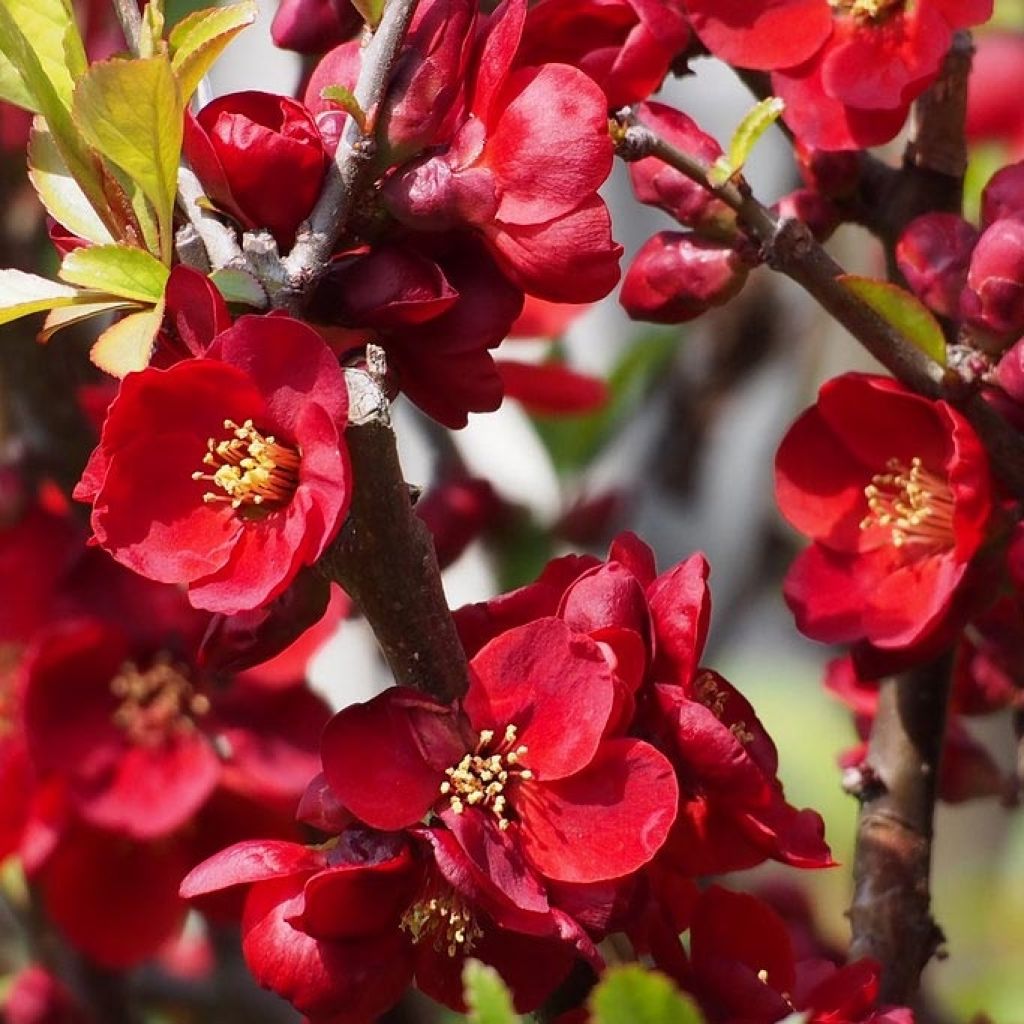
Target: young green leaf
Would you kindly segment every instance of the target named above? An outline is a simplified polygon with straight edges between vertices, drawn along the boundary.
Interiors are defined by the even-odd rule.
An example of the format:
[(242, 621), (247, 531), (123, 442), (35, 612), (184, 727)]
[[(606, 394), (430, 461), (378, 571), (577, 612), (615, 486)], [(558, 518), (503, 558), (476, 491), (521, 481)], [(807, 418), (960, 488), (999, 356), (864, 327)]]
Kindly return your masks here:
[(142, 17), (139, 47), (139, 57), (151, 57), (157, 55), (164, 47), (163, 37), (165, 24), (164, 6), (162, 0), (151, 0), (146, 5)]
[(637, 965), (627, 965), (609, 970), (592, 993), (589, 1002), (593, 1024), (702, 1024), (703, 1018), (695, 1004), (686, 996), (680, 993), (666, 976)]
[(946, 366), (946, 341), (940, 325), (929, 309), (913, 295), (891, 283), (855, 275), (844, 275), (838, 279), (850, 291), (858, 297), (884, 320), (902, 333), (917, 347), (941, 366)]
[(7, 323), (33, 313), (54, 308), (97, 301), (96, 292), (88, 292), (32, 274), (13, 269), (2, 269), (0, 273), (0, 324)]
[[(83, 73), (87, 65), (84, 47), (73, 16), (70, 0), (4, 0), (2, 6), (6, 15), (17, 28), (31, 49), (42, 73), (65, 108), (70, 108), (74, 79)], [(20, 44), (0, 26), (0, 98), (37, 112), (41, 109), (36, 94), (38, 84), (30, 80), (31, 73), (25, 68)]]
[(172, 56), (172, 67), (178, 80), (183, 101), (187, 103), (201, 80), (225, 48), (239, 32), (256, 21), (257, 9), (254, 0), (244, 0), (223, 7), (197, 11), (184, 17), (171, 31), (169, 40)]
[(138, 185), (154, 209), (159, 227), (161, 258), (170, 265), (173, 237), (172, 216), (183, 131), (183, 106), (180, 92), (168, 57), (160, 55), (149, 58), (133, 60), (113, 59), (93, 65), (76, 85), (73, 105), (75, 120), (87, 141)]
[(113, 243), (114, 238), (90, 203), (79, 185), (72, 176), (43, 118), (36, 116), (31, 130), (28, 149), (28, 170), (29, 178), (47, 212), (57, 221), (74, 234), (95, 244)]
[(163, 300), (152, 309), (128, 315), (103, 332), (94, 344), (90, 353), (90, 359), (99, 369), (120, 379), (130, 372), (144, 369), (148, 364), (163, 317), (164, 305)]
[(784, 101), (777, 97), (771, 96), (757, 103), (744, 117), (732, 135), (727, 154), (719, 158), (709, 171), (709, 179), (715, 187), (723, 185), (742, 170), (754, 147), (766, 130), (779, 119), (785, 108)]
[(259, 281), (246, 271), (230, 268), (221, 268), (211, 273), (209, 277), (227, 302), (246, 305), (258, 308), (265, 308), (268, 303), (267, 293)]
[(62, 279), (76, 285), (100, 291), (123, 298), (154, 304), (162, 298), (169, 273), (168, 268), (153, 256), (143, 250), (119, 245), (85, 247), (73, 250), (64, 258), (59, 274)]
[(49, 342), (56, 333), (63, 329), (104, 314), (138, 308), (137, 304), (124, 300), (111, 300), (88, 302), (60, 308), (52, 309), (48, 314), (43, 326), (38, 335), (38, 340), (44, 343)]
[(353, 5), (366, 23), (372, 29), (376, 29), (382, 17), (385, 3), (385, 0), (352, 0)]
[(321, 98), (338, 104), (353, 117), (361, 131), (365, 134), (367, 124), (366, 115), (351, 90), (341, 85), (332, 85), (321, 89)]
[(501, 977), (495, 969), (476, 960), (471, 959), (466, 962), (463, 972), (464, 996), (469, 1011), (468, 1018), (474, 1024), (515, 1024), (519, 1019), (514, 1011), (511, 996)]

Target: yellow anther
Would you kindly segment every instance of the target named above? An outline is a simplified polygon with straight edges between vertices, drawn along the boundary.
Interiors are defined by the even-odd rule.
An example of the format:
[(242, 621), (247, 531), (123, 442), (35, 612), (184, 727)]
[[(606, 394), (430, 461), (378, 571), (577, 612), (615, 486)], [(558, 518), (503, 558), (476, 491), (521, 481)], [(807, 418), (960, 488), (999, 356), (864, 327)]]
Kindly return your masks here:
[(898, 549), (910, 544), (923, 545), (933, 548), (944, 548), (952, 545), (954, 538), (953, 525), (954, 503), (952, 492), (947, 481), (925, 469), (920, 458), (913, 457), (909, 467), (897, 459), (888, 459), (886, 467), (889, 472), (874, 475), (864, 490), (869, 513), (860, 521), (860, 529), (865, 530), (877, 527), (888, 530), (892, 546)]

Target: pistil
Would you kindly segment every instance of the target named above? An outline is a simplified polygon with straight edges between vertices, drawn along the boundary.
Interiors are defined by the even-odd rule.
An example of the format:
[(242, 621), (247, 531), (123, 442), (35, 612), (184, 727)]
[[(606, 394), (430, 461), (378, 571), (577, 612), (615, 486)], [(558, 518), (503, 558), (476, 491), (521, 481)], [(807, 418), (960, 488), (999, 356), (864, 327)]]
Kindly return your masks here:
[(263, 435), (249, 418), (240, 425), (227, 418), (223, 427), (233, 435), (225, 440), (208, 439), (204, 464), (212, 468), (212, 473), (194, 472), (191, 479), (211, 481), (221, 492), (210, 490), (202, 497), (205, 503), (230, 502), (232, 507), (253, 506), (267, 510), (281, 508), (291, 500), (299, 481), (300, 455), (294, 449), (279, 443), (273, 435)]

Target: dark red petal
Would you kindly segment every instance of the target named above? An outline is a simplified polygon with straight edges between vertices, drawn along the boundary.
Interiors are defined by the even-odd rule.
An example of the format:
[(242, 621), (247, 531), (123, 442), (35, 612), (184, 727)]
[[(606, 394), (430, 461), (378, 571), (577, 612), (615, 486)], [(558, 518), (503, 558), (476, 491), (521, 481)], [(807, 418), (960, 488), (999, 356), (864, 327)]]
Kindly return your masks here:
[(650, 586), (647, 594), (655, 632), (656, 674), (667, 681), (685, 685), (693, 678), (703, 651), (710, 622), (711, 598), (707, 582), (711, 567), (703, 554), (698, 553), (659, 576)]
[(578, 774), (549, 783), (523, 783), (515, 798), (527, 855), (541, 873), (555, 880), (570, 882), (593, 882), (627, 875), (650, 861), (664, 842), (677, 812), (678, 788), (673, 769), (665, 757), (644, 741), (629, 739), (615, 739), (604, 742), (589, 765)]
[(323, 869), (326, 865), (326, 858), (321, 850), (281, 840), (254, 840), (240, 842), (217, 853), (192, 869), (181, 883), (179, 891), (183, 898), (188, 899), (234, 886), (293, 875), (306, 874)]
[(493, 730), (498, 741), (509, 724), (519, 730), (515, 743), (529, 747), (523, 762), (540, 781), (563, 778), (591, 763), (611, 711), (614, 698), (614, 679), (596, 643), (583, 636), (573, 634), (562, 620), (547, 618), (510, 630), (489, 643), (472, 659), (473, 678), (463, 706), (475, 730)]
[(440, 797), (440, 788), (446, 766), (457, 764), (468, 748), (460, 741), (451, 709), (404, 687), (394, 687), (365, 703), (351, 705), (337, 714), (326, 726), (322, 740), (322, 758), (325, 777), (343, 805), (365, 823), (384, 830), (400, 829), (415, 824)]

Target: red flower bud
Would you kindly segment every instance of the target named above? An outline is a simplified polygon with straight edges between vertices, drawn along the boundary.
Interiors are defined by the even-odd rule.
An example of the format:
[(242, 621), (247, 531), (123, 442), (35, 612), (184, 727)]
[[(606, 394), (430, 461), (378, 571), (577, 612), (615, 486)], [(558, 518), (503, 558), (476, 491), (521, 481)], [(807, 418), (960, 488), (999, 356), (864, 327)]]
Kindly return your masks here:
[[(629, 165), (629, 172), (634, 193), (640, 202), (658, 207), (668, 213), (685, 226), (711, 234), (731, 234), (734, 230), (735, 215), (727, 206), (698, 184), (655, 157), (648, 157)], [(712, 137), (703, 132), (691, 118), (679, 111), (660, 103), (643, 103), (636, 109), (639, 120), (675, 147), (706, 164), (712, 164), (722, 153), (721, 147)]]
[(632, 319), (668, 324), (684, 322), (695, 318), (714, 306), (724, 304), (740, 291), (749, 271), (749, 264), (736, 249), (689, 234), (673, 232), (660, 232), (648, 241), (638, 253), (625, 277), (620, 296), (621, 303)]
[(795, 148), (798, 165), (801, 174), (808, 186), (831, 198), (844, 198), (853, 194), (858, 186), (861, 174), (861, 159), (859, 153), (848, 151), (830, 151), (812, 147), (798, 141)]
[(203, 108), (196, 117), (186, 115), (185, 152), (211, 200), (249, 229), (268, 228), (282, 249), (289, 249), (299, 225), (311, 212), (320, 192), (326, 166), (326, 154), (322, 138), (308, 110), (294, 99), (261, 92), (251, 91), (224, 95)]
[(348, 115), (346, 111), (336, 102), (321, 97), (322, 90), (330, 86), (342, 86), (350, 91), (354, 90), (361, 64), (361, 48), (358, 41), (349, 41), (341, 44), (326, 54), (316, 66), (307, 84), (303, 99), (304, 104), (315, 119), (327, 152), (333, 157)]
[(77, 1003), (66, 987), (43, 967), (33, 965), (22, 970), (13, 981), (3, 1008), (4, 1014), (3, 1019), (10, 1024), (87, 1024), (91, 1019)]
[(1024, 331), (1024, 221), (1011, 218), (996, 220), (981, 236), (972, 254), (966, 287), (961, 296), (961, 314), (979, 328), (1008, 339)]
[(972, 252), (979, 236), (975, 228), (956, 214), (933, 213), (921, 216), (912, 221), (896, 244), (896, 256), (899, 268), (916, 295), (932, 309), (942, 315), (956, 319), (959, 313), (960, 295), (965, 285)]
[(352, 36), (362, 22), (358, 13), (348, 0), (282, 0), (271, 26), (271, 35), (275, 44), (279, 47), (307, 54), (320, 54)]
[(1024, 161), (1003, 168), (992, 176), (982, 193), (982, 224), (987, 227), (999, 219), (1024, 215)]
[(779, 200), (775, 207), (780, 216), (787, 218), (795, 218), (807, 225), (817, 241), (824, 242), (832, 235), (842, 220), (838, 209), (830, 199), (813, 189), (800, 188)]

